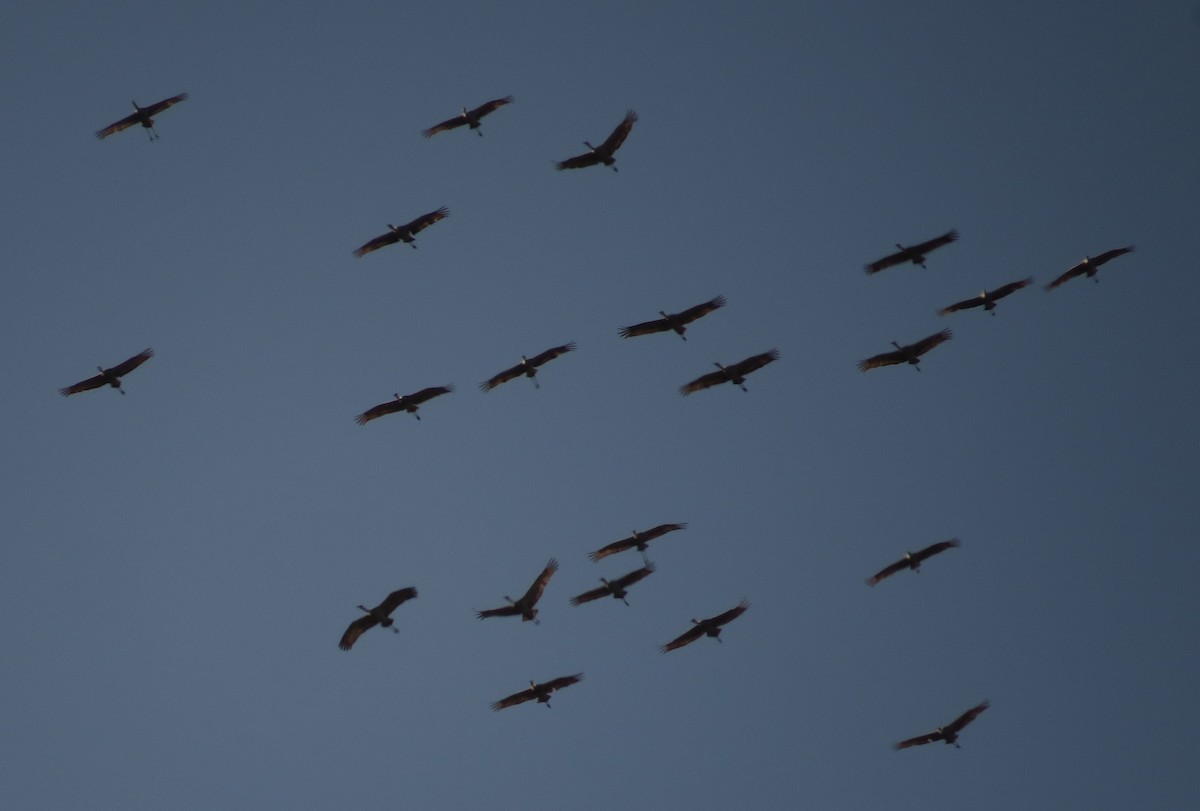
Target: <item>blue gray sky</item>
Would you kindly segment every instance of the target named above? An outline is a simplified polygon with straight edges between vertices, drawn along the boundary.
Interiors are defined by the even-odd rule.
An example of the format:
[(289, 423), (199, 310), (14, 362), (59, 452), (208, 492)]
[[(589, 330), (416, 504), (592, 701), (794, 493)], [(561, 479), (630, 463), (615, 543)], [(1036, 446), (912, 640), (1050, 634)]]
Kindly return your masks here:
[[(0, 12), (3, 390), (0, 475), (6, 540), (0, 546), (0, 784), (13, 808), (603, 808), (930, 808), (1183, 808), (1200, 799), (1195, 503), (1200, 395), (1192, 374), (1200, 203), (1200, 32), (1194, 3), (496, 3), (206, 4), (13, 2)], [(568, 598), (640, 564), (635, 552), (592, 564), (586, 554), (641, 527), (688, 522), (648, 551), (658, 570), (619, 601), (572, 607)], [(336, 642), (358, 609), (405, 585), (421, 593), (395, 613), (400, 634), (371, 630), (346, 654)], [(629, 108), (641, 115), (612, 170), (554, 171), (554, 165), (607, 135)], [(561, 561), (534, 624), (473, 616), (524, 590), (550, 556)], [(729, 302), (687, 332), (621, 340), (617, 329), (723, 294)], [(774, 347), (782, 356), (747, 382), (680, 397), (677, 387), (713, 368)], [(858, 360), (949, 326), (955, 335), (921, 365), (858, 372)], [(126, 397), (105, 388), (64, 399), (56, 391), (150, 346), (157, 355), (126, 379)], [(522, 378), (483, 395), (477, 384), (527, 355), (573, 340), (579, 349), (543, 367), (540, 390)], [(141, 105), (184, 91), (191, 99), (161, 114), (155, 144), (136, 128), (97, 142), (92, 133)], [(442, 206), (452, 213), (416, 239), (357, 259), (350, 252), (386, 228)], [(891, 748), (987, 698), (992, 704), (953, 747)], [(421, 409), (357, 426), (353, 416), (397, 393), (449, 383), (457, 390)], [(863, 264), (954, 227), (962, 236), (927, 261), (866, 276)], [(511, 93), (517, 101), (484, 120), (484, 138), (461, 129), (424, 140), (419, 132), (468, 106)], [(751, 606), (722, 636), (664, 655), (659, 645), (744, 598)], [(585, 678), (551, 702), (491, 712), (490, 703), (535, 681), (579, 671)], [(963, 546), (869, 589), (863, 579), (906, 552), (954, 536)], [(1027, 275), (1037, 282), (986, 312), (935, 313), (945, 305)], [(1131, 244), (1137, 251), (1049, 293), (1041, 287), (1085, 256)]]

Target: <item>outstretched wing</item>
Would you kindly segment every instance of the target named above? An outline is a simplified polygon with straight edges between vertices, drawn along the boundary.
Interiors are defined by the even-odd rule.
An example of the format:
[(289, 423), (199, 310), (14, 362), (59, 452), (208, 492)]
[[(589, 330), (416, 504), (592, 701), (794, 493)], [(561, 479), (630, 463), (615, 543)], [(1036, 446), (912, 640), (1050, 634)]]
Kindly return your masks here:
[(518, 602), (524, 604), (528, 608), (532, 608), (538, 601), (551, 577), (557, 570), (559, 565), (556, 559), (551, 558), (546, 566), (529, 588), (525, 594)]
[(723, 370), (718, 370), (704, 375), (680, 387), (680, 393), (685, 396), (690, 394), (729, 381), (728, 374)]
[(965, 712), (948, 725), (946, 729), (956, 734), (990, 706), (989, 701), (985, 701)]
[(444, 206), (436, 210), (423, 215), (403, 226), (402, 230), (407, 230), (410, 234), (414, 235), (420, 231), (448, 216), (449, 212), (448, 207)]
[(476, 612), (478, 619), (483, 619), (496, 616), (510, 616), (521, 613), (521, 609), (512, 605), (486, 610)]
[(556, 163), (556, 169), (560, 170), (590, 167), (602, 161), (601, 155), (594, 151), (589, 152), (566, 159)]
[(415, 587), (407, 587), (391, 592), (378, 607), (385, 615), (389, 615), (400, 605), (406, 601), (417, 597), (417, 591)]
[(976, 296), (968, 299), (963, 300), (938, 310), (938, 315), (945, 315), (950, 313), (984, 305), (985, 301), (981, 296)]
[(526, 368), (525, 364), (518, 364), (499, 373), (480, 384), (480, 388), (484, 393), (523, 374)]
[(664, 653), (672, 651), (690, 644), (702, 636), (705, 632), (703, 627), (699, 625), (693, 625), (693, 626), (660, 649)]
[(597, 151), (611, 155), (621, 146), (628, 136), (634, 123), (638, 120), (638, 114), (632, 110), (629, 110), (621, 123), (617, 125), (605, 141), (598, 147)]
[(433, 135), (462, 126), (467, 123), (467, 116), (462, 113), (422, 131), (422, 135), (426, 138), (431, 138)]
[(403, 399), (415, 405), (419, 405), (429, 400), (441, 395), (453, 392), (455, 390), (451, 384), (446, 386), (428, 387), (409, 395), (406, 395)]
[(630, 572), (611, 582), (615, 586), (622, 589), (627, 588), (633, 584), (638, 582), (653, 573), (656, 570), (652, 564), (648, 564), (640, 568)]
[(863, 372), (875, 368), (907, 362), (907, 357), (903, 351), (899, 350), (894, 350), (887, 352), (881, 353), (859, 362), (858, 367)]
[(708, 301), (689, 308), (675, 315), (676, 319), (683, 323), (689, 323), (726, 305), (726, 300), (722, 294)]
[(559, 356), (568, 352), (575, 350), (576, 346), (575, 342), (571, 341), (566, 344), (549, 349), (539, 354), (528, 360), (528, 364), (535, 367), (538, 367)]
[(124, 130), (140, 122), (141, 118), (138, 113), (133, 113), (115, 122), (100, 130), (96, 131), (95, 136), (99, 139), (103, 139), (111, 135)]
[(170, 107), (187, 99), (189, 94), (183, 93), (172, 97), (167, 98), (143, 108), (143, 111), (150, 116), (154, 116)]
[(872, 274), (897, 265), (912, 261), (913, 257), (918, 257), (958, 239), (958, 232), (953, 229), (947, 233), (916, 245), (905, 248), (864, 266), (867, 273)]
[(865, 581), (869, 586), (873, 586), (882, 580), (906, 568), (908, 568), (909, 564), (907, 559), (902, 559), (889, 565)]
[(533, 688), (529, 688), (513, 694), (491, 704), (491, 710), (496, 711), (519, 704), (536, 698), (537, 694)]
[(1097, 267), (1113, 259), (1135, 250), (1133, 245), (1127, 247), (1110, 250), (1091, 258), (1090, 262), (1093, 266)]
[(404, 410), (405, 404), (401, 398), (398, 398), (378, 405), (362, 413), (355, 418), (356, 424), (363, 425), (372, 420), (393, 413)]
[(914, 254), (923, 255), (928, 253), (936, 249), (951, 243), (958, 239), (958, 232), (953, 229), (942, 235), (910, 247), (909, 251)]
[(940, 730), (929, 733), (905, 740), (895, 744), (894, 749), (899, 750), (914, 746), (928, 744), (939, 740), (943, 740), (945, 736)]
[(103, 386), (108, 382), (106, 378), (103, 374), (99, 374), (85, 380), (59, 390), (61, 395), (68, 396)]
[(740, 616), (746, 611), (749, 606), (748, 601), (742, 599), (737, 606), (716, 616), (703, 621), (706, 624), (710, 624), (720, 626), (727, 624)]
[(105, 370), (108, 374), (118, 377), (122, 377), (128, 374), (155, 355), (151, 348), (147, 349), (136, 355), (109, 369)]
[(576, 674), (560, 677), (538, 685), (545, 690), (552, 692), (575, 684), (582, 680), (584, 674), (578, 673)]
[(671, 330), (671, 325), (669, 321), (665, 319), (656, 319), (654, 320), (645, 322), (621, 328), (620, 333), (621, 337), (627, 338)]
[(652, 540), (670, 532), (685, 529), (688, 525), (685, 523), (669, 523), (659, 525), (638, 534), (643, 541), (647, 541)]
[(372, 239), (354, 251), (353, 255), (360, 258), (366, 254), (386, 246), (394, 244), (400, 241), (402, 235), (397, 231), (389, 230), (388, 232)]
[(988, 295), (993, 300), (998, 300), (1007, 296), (1018, 290), (1031, 285), (1033, 281), (1032, 276), (1027, 278), (1006, 284), (992, 291)]
[(378, 620), (370, 614), (366, 614), (349, 624), (339, 643), (339, 648), (343, 650), (350, 650), (358, 638), (366, 631), (378, 624)]
[(626, 550), (634, 547), (636, 543), (632, 536), (631, 536), (609, 544), (589, 554), (589, 557), (594, 563), (606, 557)]
[(606, 586), (599, 586), (570, 599), (571, 605), (578, 606), (584, 603), (596, 600), (611, 594)]
[(740, 376), (744, 376), (778, 359), (780, 353), (775, 348), (767, 352), (752, 356), (741, 361), (729, 367), (732, 372)]
[(469, 116), (477, 119), (487, 115), (504, 105), (512, 103), (515, 98), (511, 95), (488, 101), (469, 112)]
[(960, 540), (956, 538), (935, 543), (913, 554), (912, 558), (919, 563), (933, 556), (952, 548), (956, 548), (960, 546)]
[(913, 344), (905, 348), (917, 355), (922, 355), (938, 345), (952, 338), (954, 333), (949, 329), (945, 329)]

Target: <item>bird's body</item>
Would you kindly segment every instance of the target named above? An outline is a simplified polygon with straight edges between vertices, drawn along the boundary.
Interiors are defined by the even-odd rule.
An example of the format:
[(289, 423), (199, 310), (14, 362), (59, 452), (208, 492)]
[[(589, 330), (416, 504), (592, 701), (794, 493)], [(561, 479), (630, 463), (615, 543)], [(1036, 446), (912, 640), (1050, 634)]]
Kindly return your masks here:
[(68, 396), (107, 385), (117, 389), (124, 394), (120, 378), (128, 374), (154, 355), (153, 349), (148, 348), (142, 352), (110, 368), (97, 367), (100, 374), (59, 390), (61, 395)]
[(482, 131), (480, 127), (480, 120), (500, 107), (513, 102), (514, 97), (510, 95), (505, 97), (491, 100), (473, 109), (469, 110), (464, 106), (461, 114), (441, 122), (423, 131), (422, 134), (425, 138), (429, 138), (438, 133), (466, 125), (472, 130), (476, 130), (478, 135), (482, 137)]
[(894, 266), (906, 263), (911, 263), (925, 268), (926, 254), (934, 250), (957, 240), (958, 232), (953, 229), (944, 234), (916, 245), (907, 247), (897, 243), (898, 251), (866, 265), (865, 269), (868, 274), (873, 274)]
[(354, 251), (353, 255), (360, 258), (366, 254), (387, 246), (403, 241), (415, 249), (415, 235), (429, 226), (443, 219), (449, 215), (448, 208), (444, 206), (436, 210), (423, 215), (406, 224), (399, 226), (388, 223), (389, 231), (369, 241)]
[(957, 548), (961, 545), (959, 539), (956, 538), (935, 543), (915, 553), (906, 553), (904, 557), (881, 570), (866, 581), (868, 585), (873, 586), (882, 580), (902, 570), (907, 569), (918, 571), (922, 562), (931, 557), (953, 548)]
[(506, 382), (522, 375), (526, 376), (534, 383), (535, 387), (540, 387), (536, 378), (538, 367), (563, 354), (575, 350), (576, 346), (574, 340), (566, 344), (549, 349), (531, 358), (521, 357), (521, 362), (497, 374), (480, 384), (480, 389), (485, 392), (489, 391)]
[(577, 683), (582, 680), (584, 674), (579, 673), (561, 677), (542, 683), (536, 683), (531, 680), (529, 688), (513, 694), (493, 703), (490, 708), (496, 711), (532, 700), (545, 704), (549, 708), (550, 695), (555, 691)]
[(944, 315), (958, 311), (981, 306), (987, 311), (994, 313), (997, 301), (1031, 284), (1034, 280), (1030, 277), (1025, 279), (1009, 283), (990, 291), (984, 290), (977, 296), (953, 304), (939, 310), (938, 315)]
[(745, 612), (749, 605), (748, 601), (742, 600), (737, 606), (714, 617), (701, 620), (692, 619), (693, 627), (662, 647), (662, 652), (668, 652), (686, 646), (703, 636), (707, 636), (720, 641), (722, 626), (732, 621)]
[(930, 743), (940, 740), (958, 747), (957, 740), (959, 734), (963, 728), (989, 707), (989, 702), (984, 701), (961, 715), (950, 724), (944, 727), (940, 727), (932, 732), (902, 741), (893, 746), (897, 750)]
[(536, 605), (543, 593), (551, 577), (558, 568), (557, 559), (551, 558), (546, 566), (526, 592), (520, 599), (514, 600), (506, 595), (504, 599), (510, 603), (506, 606), (477, 612), (477, 618), (482, 619), (495, 616), (509, 616), (520, 615), (523, 621), (533, 621), (537, 623), (536, 619), (538, 612)]
[(953, 334), (950, 329), (945, 329), (912, 344), (902, 346), (894, 341), (895, 350), (876, 355), (862, 361), (858, 365), (859, 369), (864, 372), (878, 367), (906, 363), (912, 365), (919, 371), (920, 357), (927, 352), (938, 345), (952, 338)]
[(409, 395), (402, 396), (396, 393), (392, 401), (382, 403), (369, 409), (356, 417), (356, 422), (361, 426), (376, 418), (401, 411), (407, 411), (420, 421), (419, 406), (430, 399), (453, 391), (453, 385), (434, 387), (428, 387)]
[(1095, 276), (1101, 266), (1115, 258), (1134, 251), (1134, 246), (1131, 246), (1110, 250), (1093, 257), (1087, 257), (1066, 271), (1047, 285), (1045, 290), (1051, 290), (1076, 277), (1083, 275), (1098, 282)]
[(188, 94), (184, 93), (160, 101), (145, 107), (140, 107), (136, 102), (132, 102), (135, 112), (94, 133), (98, 139), (102, 139), (133, 126), (139, 124), (145, 129), (151, 141), (155, 140), (158, 136), (154, 128), (153, 116), (188, 98)]
[(619, 599), (627, 605), (627, 589), (633, 584), (640, 581), (654, 572), (654, 567), (651, 563), (630, 572), (615, 580), (610, 581), (604, 578), (599, 578), (604, 585), (583, 593), (571, 599), (572, 605), (577, 606), (607, 596)]
[(684, 523), (668, 523), (656, 526), (643, 532), (633, 530), (630, 536), (607, 545), (589, 554), (591, 561), (596, 562), (608, 556), (630, 549), (636, 548), (644, 554), (649, 542), (670, 532), (685, 529), (688, 525)]
[(667, 313), (663, 311), (659, 311), (662, 318), (625, 327), (620, 330), (620, 336), (627, 338), (671, 330), (685, 340), (686, 325), (707, 314), (725, 305), (726, 301), (723, 296), (718, 296), (710, 300), (687, 309), (679, 313)]
[(680, 387), (681, 394), (686, 395), (717, 385), (728, 382), (740, 387), (743, 391), (747, 391), (745, 384), (745, 376), (779, 358), (779, 353), (777, 349), (772, 349), (767, 352), (752, 356), (727, 367), (719, 363), (713, 363), (718, 367), (718, 371), (706, 374)]
[(343, 650), (350, 650), (356, 641), (364, 632), (378, 625), (392, 629), (396, 633), (400, 633), (393, 627), (394, 621), (390, 615), (401, 603), (417, 597), (417, 590), (411, 586), (391, 592), (379, 605), (369, 609), (362, 605), (357, 606), (366, 614), (350, 623), (339, 642), (339, 648)]
[(600, 146), (594, 146), (588, 141), (583, 142), (588, 147), (589, 152), (560, 161), (555, 166), (559, 170), (583, 168), (599, 164), (608, 166), (617, 171), (615, 164), (615, 153), (625, 141), (638, 117), (636, 112), (629, 110), (623, 120)]

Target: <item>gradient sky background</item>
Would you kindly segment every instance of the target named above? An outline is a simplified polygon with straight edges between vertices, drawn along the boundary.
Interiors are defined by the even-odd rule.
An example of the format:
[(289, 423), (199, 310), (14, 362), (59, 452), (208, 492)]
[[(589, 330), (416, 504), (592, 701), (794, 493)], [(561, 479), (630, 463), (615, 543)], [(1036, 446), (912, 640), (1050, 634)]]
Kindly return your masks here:
[[(1200, 26), (1194, 2), (368, 3), (49, 3), (15, 0), (0, 10), (0, 187), (4, 200), (0, 477), (6, 538), (0, 546), (0, 783), (9, 808), (782, 808), (1185, 808), (1200, 800), (1200, 600), (1195, 581), (1200, 397), (1194, 353), (1200, 278)], [(619, 602), (570, 607), (568, 598), (640, 564), (636, 552), (592, 564), (586, 553), (635, 529), (678, 520), (690, 525), (650, 547), (658, 571)], [(357, 609), (409, 584), (421, 595), (396, 612), (400, 635), (372, 630), (347, 654), (335, 644)], [(543, 597), (540, 626), (473, 615), (524, 589), (551, 555), (563, 564)], [(775, 347), (782, 359), (750, 377), (748, 394), (727, 385), (683, 399), (677, 387), (712, 368)], [(688, 331), (622, 341), (617, 329), (724, 294), (730, 303)], [(613, 171), (552, 168), (610, 132), (628, 108), (641, 115)], [(949, 326), (956, 335), (921, 364), (859, 373), (858, 360)], [(476, 385), (518, 359), (571, 339), (579, 349), (543, 368), (540, 390), (519, 379), (485, 395)], [(105, 388), (63, 400), (56, 391), (151, 345), (158, 355), (126, 379), (127, 397)], [(933, 729), (984, 698), (993, 703), (953, 747), (892, 751), (893, 742)], [(355, 259), (350, 251), (385, 229), (445, 204), (452, 215), (404, 245)], [(142, 105), (183, 91), (192, 98), (158, 117), (159, 143), (135, 128), (98, 143), (93, 132)], [(954, 227), (962, 238), (928, 260), (867, 277), (862, 264)], [(752, 605), (722, 636), (663, 656), (658, 646), (745, 597)], [(357, 427), (354, 415), (399, 393), (446, 383), (458, 390), (423, 407)], [(551, 701), (492, 713), (489, 704), (529, 683), (577, 671), (586, 678)], [(463, 129), (423, 140), (422, 128), (506, 93), (517, 101), (485, 120), (482, 139)], [(956, 535), (963, 546), (871, 589), (862, 580), (905, 552)], [(940, 307), (1029, 274), (1038, 282), (986, 312), (936, 316)], [(1041, 287), (1084, 256), (1133, 243), (1137, 251), (1051, 293)]]

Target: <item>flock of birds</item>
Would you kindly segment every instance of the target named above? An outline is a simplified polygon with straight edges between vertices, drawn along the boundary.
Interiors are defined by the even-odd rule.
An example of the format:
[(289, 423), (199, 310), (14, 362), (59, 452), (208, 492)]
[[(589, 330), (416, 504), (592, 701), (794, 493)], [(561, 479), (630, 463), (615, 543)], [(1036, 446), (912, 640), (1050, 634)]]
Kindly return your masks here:
[[(628, 589), (656, 572), (645, 554), (651, 541), (687, 527), (684, 523), (665, 523), (612, 542), (588, 554), (593, 563), (634, 548), (642, 554), (643, 565), (615, 579), (600, 578), (601, 585), (570, 598), (573, 607), (608, 597), (627, 603)], [(399, 633), (392, 615), (402, 604), (417, 597), (416, 587), (396, 589), (375, 607), (357, 606), (364, 614), (350, 623), (339, 640), (339, 648), (348, 652), (365, 632), (377, 626)], [(675, 313), (659, 311), (661, 317), (620, 328), (619, 335), (624, 339), (672, 331), (685, 341), (688, 325), (727, 305), (723, 295)], [(746, 391), (745, 377), (780, 358), (777, 349), (772, 349), (728, 365), (715, 363), (716, 369), (679, 387), (680, 394), (687, 395), (728, 382)], [(630, 134), (639, 117), (631, 109), (599, 147), (585, 141), (588, 151), (555, 163), (558, 171), (601, 165), (617, 170), (615, 155)], [(506, 605), (476, 612), (479, 619), (514, 615), (537, 624), (538, 604), (559, 563), (552, 557), (520, 598), (505, 597)], [(952, 330), (944, 329), (907, 345), (891, 342), (894, 348), (858, 362), (861, 371), (906, 363), (919, 371), (922, 356), (953, 337)], [(401, 241), (416, 249), (415, 235), (449, 216), (449, 209), (443, 206), (399, 226), (388, 224), (388, 231), (352, 251), (358, 258)], [(895, 252), (864, 266), (869, 275), (907, 263), (925, 268), (928, 254), (958, 240), (958, 231), (953, 230), (910, 247), (897, 243)], [(674, 651), (707, 636), (719, 642), (723, 627), (743, 615), (750, 605), (746, 600), (712, 617), (691, 620), (691, 627), (661, 647), (663, 653)], [(538, 368), (576, 349), (571, 341), (526, 358), (478, 384), (484, 393), (524, 375), (538, 388)], [(452, 385), (428, 387), (373, 406), (354, 418), (359, 425), (396, 412), (407, 412), (420, 420), (419, 408), (432, 399), (455, 391)], [(149, 348), (109, 368), (98, 367), (98, 374), (59, 390), (65, 397), (108, 385), (124, 394), (122, 379), (155, 355)], [(186, 92), (143, 107), (133, 103), (135, 112), (96, 132), (100, 140), (139, 124), (152, 141), (157, 140), (153, 117), (188, 98)], [(576, 673), (540, 682), (530, 681), (529, 687), (491, 703), (493, 711), (532, 701), (548, 706), (552, 693), (580, 682), (584, 674)], [(512, 95), (494, 99), (421, 131), (426, 138), (464, 126), (482, 136), (481, 119), (514, 101)], [(961, 545), (955, 537), (906, 554), (865, 580), (871, 587), (905, 569), (917, 571), (927, 559)], [(979, 307), (995, 316), (997, 302), (1034, 283), (1030, 277), (1002, 285), (937, 310), (939, 316)], [(969, 709), (944, 727), (894, 744), (899, 749), (940, 741), (957, 746), (959, 733), (990, 705), (985, 701)], [(1129, 245), (1083, 259), (1045, 286), (1050, 291), (1077, 277), (1095, 278), (1100, 266), (1135, 249)]]

